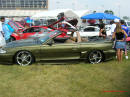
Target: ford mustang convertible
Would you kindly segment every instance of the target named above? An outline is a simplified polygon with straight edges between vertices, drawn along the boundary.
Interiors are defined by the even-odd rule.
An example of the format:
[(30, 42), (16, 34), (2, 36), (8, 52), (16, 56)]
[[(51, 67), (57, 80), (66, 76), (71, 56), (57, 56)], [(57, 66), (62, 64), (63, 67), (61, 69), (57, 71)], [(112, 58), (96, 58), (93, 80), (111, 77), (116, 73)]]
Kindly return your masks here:
[(55, 30), (55, 31), (48, 33), (41, 37), (35, 37), (30, 39), (14, 41), (7, 44), (3, 49), (6, 50), (6, 53), (2, 54), (0, 54), (0, 62), (6, 62), (11, 63), (15, 62), (15, 63), (20, 65), (23, 66), (29, 65), (37, 61), (46, 60), (61, 60), (78, 59), (83, 59), (93, 64), (99, 63), (105, 60), (111, 59), (112, 57), (115, 53), (113, 49), (112, 48), (112, 42), (110, 41), (103, 41), (90, 42), (92, 41), (84, 42), (71, 42), (73, 43), (60, 42), (60, 40), (56, 40), (55, 38), (63, 32)]

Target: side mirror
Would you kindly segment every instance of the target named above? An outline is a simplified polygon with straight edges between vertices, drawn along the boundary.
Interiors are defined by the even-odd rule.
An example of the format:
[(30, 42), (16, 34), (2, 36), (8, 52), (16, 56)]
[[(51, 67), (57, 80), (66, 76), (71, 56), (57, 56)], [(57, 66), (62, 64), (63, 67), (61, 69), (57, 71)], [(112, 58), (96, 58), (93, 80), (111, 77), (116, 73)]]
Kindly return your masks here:
[(52, 40), (48, 42), (47, 45), (52, 46), (53, 45), (53, 41)]

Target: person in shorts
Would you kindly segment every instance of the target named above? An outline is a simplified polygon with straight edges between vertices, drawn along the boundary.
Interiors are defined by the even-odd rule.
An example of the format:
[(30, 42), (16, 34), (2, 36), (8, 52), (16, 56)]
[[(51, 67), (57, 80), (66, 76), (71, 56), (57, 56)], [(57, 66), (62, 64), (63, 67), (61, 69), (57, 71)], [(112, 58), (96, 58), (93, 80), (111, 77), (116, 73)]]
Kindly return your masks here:
[[(123, 51), (125, 48), (126, 44), (125, 40), (127, 38), (127, 34), (122, 28), (120, 23), (119, 22), (116, 26), (115, 32), (114, 32), (112, 37), (114, 41), (116, 38), (115, 50), (116, 48), (116, 53), (118, 61), (119, 62), (121, 62), (122, 61)], [(124, 37), (125, 35), (125, 38)]]

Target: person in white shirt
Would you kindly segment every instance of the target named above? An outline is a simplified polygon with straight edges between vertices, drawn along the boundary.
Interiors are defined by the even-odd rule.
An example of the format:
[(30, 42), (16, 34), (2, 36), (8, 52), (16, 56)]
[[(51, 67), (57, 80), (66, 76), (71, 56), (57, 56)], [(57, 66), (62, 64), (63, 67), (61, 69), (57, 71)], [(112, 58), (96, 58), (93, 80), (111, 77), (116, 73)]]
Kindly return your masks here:
[(114, 19), (114, 21), (112, 21), (111, 28), (111, 34), (112, 36), (115, 31), (116, 25), (121, 21), (118, 19)]
[(6, 53), (6, 51), (1, 48), (6, 45), (6, 41), (5, 41), (3, 29), (2, 26), (3, 28), (3, 24), (5, 20), (4, 16), (3, 18), (2, 16), (0, 19), (0, 53)]

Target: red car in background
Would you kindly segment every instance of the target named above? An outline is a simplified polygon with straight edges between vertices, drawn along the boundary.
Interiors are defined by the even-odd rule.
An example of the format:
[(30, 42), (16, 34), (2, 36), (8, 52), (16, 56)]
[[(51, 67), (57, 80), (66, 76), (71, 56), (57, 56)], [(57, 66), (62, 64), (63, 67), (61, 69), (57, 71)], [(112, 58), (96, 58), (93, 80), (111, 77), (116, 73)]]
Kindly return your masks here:
[(30, 37), (31, 37), (35, 36), (33, 35), (38, 36), (38, 34), (42, 34), (42, 33), (46, 32), (50, 33), (48, 32), (55, 31), (46, 27), (40, 26), (32, 26), (32, 27), (25, 29), (20, 28), (14, 33), (12, 33), (11, 38), (12, 41), (17, 40), (26, 39)]
[[(46, 26), (32, 26), (28, 28), (25, 29), (20, 23), (12, 21), (11, 20), (8, 24), (15, 30), (14, 34), (13, 32), (10, 38), (10, 41), (18, 40), (25, 39), (32, 37), (39, 37), (43, 35), (44, 35), (45, 32), (50, 33), (48, 32), (54, 31), (54, 30), (50, 28)], [(58, 40), (63, 39), (63, 40), (69, 38), (68, 34), (67, 36), (65, 32), (67, 31), (63, 29), (60, 29), (64, 32), (62, 34), (56, 37), (56, 39), (60, 39)], [(57, 29), (56, 29), (55, 30), (59, 30)]]
[(130, 32), (127, 38), (126, 37), (127, 49), (130, 50)]
[(130, 37), (127, 37), (126, 40), (128, 42), (130, 42)]

